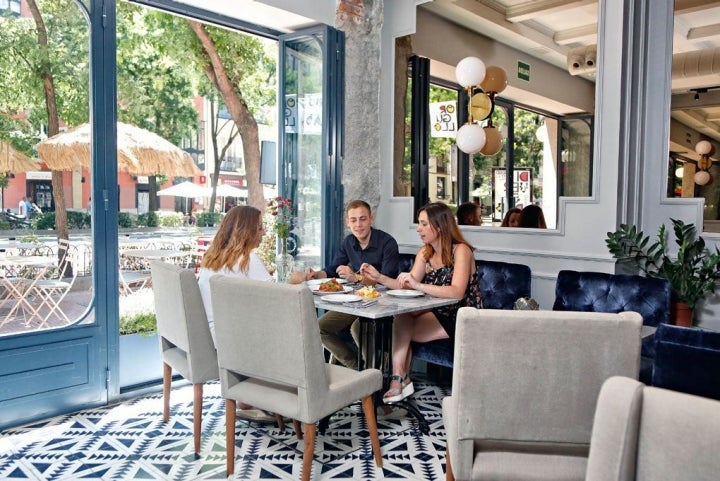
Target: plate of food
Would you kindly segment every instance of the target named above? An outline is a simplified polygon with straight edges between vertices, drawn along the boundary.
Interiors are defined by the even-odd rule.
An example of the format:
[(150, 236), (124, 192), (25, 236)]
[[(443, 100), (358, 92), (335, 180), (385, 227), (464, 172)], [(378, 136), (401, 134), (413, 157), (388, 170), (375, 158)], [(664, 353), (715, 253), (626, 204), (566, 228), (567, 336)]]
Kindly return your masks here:
[(321, 296), (322, 301), (333, 303), (348, 303), (362, 301), (364, 298), (360, 296), (351, 294), (332, 294), (328, 295)]
[(394, 290), (387, 290), (387, 294), (391, 296), (398, 297), (408, 298), (415, 297), (419, 297), (425, 295), (421, 291), (410, 289), (396, 289)]
[(326, 281), (314, 286), (309, 286), (314, 294), (344, 293), (352, 292), (353, 288), (344, 285), (340, 283), (337, 279), (331, 278)]
[(368, 299), (373, 299), (381, 297), (380, 291), (379, 293), (376, 288), (372, 286), (364, 286), (356, 291), (355, 294)]
[(329, 281), (334, 280), (340, 284), (344, 284), (348, 282), (348, 281), (342, 278), (321, 278), (319, 279), (311, 279), (306, 281), (306, 285), (307, 285), (312, 288)]

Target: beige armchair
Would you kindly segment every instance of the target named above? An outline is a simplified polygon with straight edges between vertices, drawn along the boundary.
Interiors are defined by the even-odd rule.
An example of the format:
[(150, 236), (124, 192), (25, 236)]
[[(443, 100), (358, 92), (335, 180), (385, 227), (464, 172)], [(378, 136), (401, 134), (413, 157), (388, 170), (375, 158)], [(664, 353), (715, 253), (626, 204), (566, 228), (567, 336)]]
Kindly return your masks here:
[(151, 261), (151, 271), (158, 332), (163, 360), (163, 419), (166, 423), (169, 418), (170, 392), (172, 371), (175, 370), (194, 386), (193, 414), (194, 428), (194, 447), (196, 455), (200, 450), (203, 395), (203, 383), (218, 378), (217, 354), (211, 336), (199, 288), (193, 271), (161, 261)]
[(236, 400), (294, 419), (298, 438), (302, 439), (298, 421), (304, 423), (305, 439), (302, 473), (303, 480), (310, 480), (315, 438), (315, 422), (361, 398), (371, 439), (376, 465), (382, 467), (382, 461), (374, 408), (371, 395), (382, 387), (382, 374), (376, 369), (357, 371), (325, 363), (312, 292), (304, 286), (261, 282), (217, 275), (210, 280), (222, 394), (226, 401), (226, 443), (228, 476), (234, 473), (235, 434), (234, 429)]
[(613, 374), (637, 378), (639, 368), (641, 316), (633, 312), (615, 314), (582, 312), (483, 310), (461, 307), (457, 318), (452, 395), (443, 400), (442, 409), (447, 438), (447, 479), (470, 480), (557, 481), (584, 480), (596, 399), (604, 381)]
[(720, 441), (720, 402), (718, 401), (663, 389), (650, 387), (629, 378), (613, 377), (605, 382), (598, 398), (587, 470), (586, 481), (716, 481), (720, 476), (720, 457), (717, 452)]

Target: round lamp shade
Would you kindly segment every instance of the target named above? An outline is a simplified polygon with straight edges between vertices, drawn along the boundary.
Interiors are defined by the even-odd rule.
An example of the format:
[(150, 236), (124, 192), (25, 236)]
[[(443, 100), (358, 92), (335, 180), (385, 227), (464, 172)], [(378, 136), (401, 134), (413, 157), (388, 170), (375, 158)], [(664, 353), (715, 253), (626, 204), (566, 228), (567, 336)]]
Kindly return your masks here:
[(713, 146), (710, 142), (706, 140), (702, 140), (697, 143), (695, 147), (695, 151), (700, 155), (712, 155), (712, 151), (714, 150)]
[(456, 67), (456, 79), (459, 84), (464, 87), (468, 87), (478, 85), (483, 81), (486, 73), (486, 68), (483, 61), (476, 57), (466, 57), (459, 62)]
[(508, 80), (506, 71), (500, 67), (494, 66), (488, 66), (486, 69), (486, 73), (484, 79), (480, 85), (484, 92), (500, 93), (506, 88)]
[(464, 124), (458, 131), (456, 137), (456, 144), (460, 150), (468, 154), (473, 154), (479, 152), (484, 147), (486, 140), (484, 128), (477, 124)]
[(487, 126), (483, 128), (485, 135), (486, 139), (485, 144), (481, 150), (480, 149), (480, 153), (487, 156), (495, 155), (501, 150), (503, 142), (502, 136), (497, 128), (493, 126)]
[(492, 112), (493, 108), (493, 102), (487, 94), (483, 93), (475, 93), (471, 98), (471, 114), (473, 119), (477, 121), (484, 120), (489, 117)]
[(701, 171), (703, 170), (696, 172), (694, 178), (695, 183), (702, 186), (707, 185), (711, 180), (711, 175), (706, 171)]

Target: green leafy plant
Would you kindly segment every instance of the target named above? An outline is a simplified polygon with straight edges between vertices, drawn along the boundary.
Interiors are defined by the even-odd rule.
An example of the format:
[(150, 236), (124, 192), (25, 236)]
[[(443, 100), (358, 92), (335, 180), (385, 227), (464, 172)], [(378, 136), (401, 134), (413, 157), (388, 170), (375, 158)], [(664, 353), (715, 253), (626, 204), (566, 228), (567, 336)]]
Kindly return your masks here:
[(648, 276), (668, 279), (670, 283), (674, 301), (687, 303), (692, 310), (699, 301), (715, 291), (717, 282), (720, 278), (720, 250), (716, 247), (714, 252), (710, 252), (706, 247), (704, 239), (696, 235), (696, 227), (692, 224), (688, 225), (680, 220), (671, 219), (676, 243), (679, 248), (675, 259), (668, 256), (667, 234), (665, 224), (660, 226), (656, 242), (650, 242), (650, 237), (645, 235), (635, 227), (624, 224), (616, 231), (607, 233), (606, 244), (611, 254), (621, 262), (633, 264)]
[(121, 296), (119, 300), (120, 315), (120, 319), (119, 331), (121, 335), (137, 333), (147, 336), (150, 336), (157, 332), (157, 325), (156, 316), (154, 310), (154, 299), (152, 289), (145, 288), (134, 292), (126, 296)]

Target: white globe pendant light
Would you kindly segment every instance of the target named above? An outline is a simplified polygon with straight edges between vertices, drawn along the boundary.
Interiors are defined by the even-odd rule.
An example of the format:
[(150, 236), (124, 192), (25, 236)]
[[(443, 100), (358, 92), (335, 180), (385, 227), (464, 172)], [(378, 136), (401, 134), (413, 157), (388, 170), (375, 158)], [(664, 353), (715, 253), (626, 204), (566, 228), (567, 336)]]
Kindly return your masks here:
[(476, 57), (466, 57), (459, 62), (456, 67), (456, 78), (458, 83), (465, 88), (479, 85), (484, 79), (486, 72), (486, 67), (483, 61)]
[(456, 144), (460, 150), (468, 154), (473, 154), (479, 152), (484, 147), (486, 140), (486, 136), (483, 128), (479, 124), (464, 124), (458, 131), (456, 137)]

